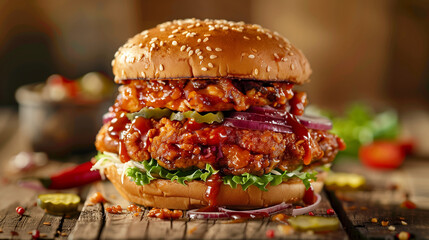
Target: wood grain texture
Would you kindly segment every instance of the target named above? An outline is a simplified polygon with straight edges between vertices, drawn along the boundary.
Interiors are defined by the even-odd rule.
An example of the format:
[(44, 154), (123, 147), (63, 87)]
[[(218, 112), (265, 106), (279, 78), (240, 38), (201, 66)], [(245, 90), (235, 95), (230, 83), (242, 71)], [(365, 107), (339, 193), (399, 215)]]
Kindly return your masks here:
[[(338, 190), (334, 191), (328, 191), (329, 197), (339, 216), (351, 238), (356, 239), (365, 238), (370, 239), (389, 238), (393, 239), (398, 232), (405, 231), (410, 233), (417, 239), (429, 239), (429, 209), (424, 208), (410, 209), (401, 207), (401, 203), (406, 200), (406, 194), (411, 200), (414, 197), (410, 191), (414, 187), (408, 184), (412, 182), (410, 178), (422, 178), (422, 175), (414, 175), (407, 173), (414, 169), (410, 167), (397, 171), (377, 171), (365, 168), (355, 162), (345, 162), (336, 165), (336, 171), (352, 171), (360, 174), (366, 177), (367, 185), (365, 189), (353, 191)], [(421, 162), (418, 168), (423, 169), (429, 169), (429, 163), (425, 162)], [(383, 227), (381, 221), (389, 222)], [(377, 222), (372, 222), (372, 218), (376, 218)]]

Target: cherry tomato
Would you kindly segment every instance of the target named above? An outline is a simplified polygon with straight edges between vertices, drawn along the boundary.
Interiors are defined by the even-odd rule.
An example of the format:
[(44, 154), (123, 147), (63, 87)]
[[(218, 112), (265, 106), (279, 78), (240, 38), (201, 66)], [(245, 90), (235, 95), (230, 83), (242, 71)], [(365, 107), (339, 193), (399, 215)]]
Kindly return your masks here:
[(47, 80), (47, 84), (53, 86), (60, 86), (64, 88), (65, 89), (68, 96), (69, 97), (73, 98), (77, 96), (79, 91), (79, 87), (77, 81), (70, 80), (58, 74), (53, 74), (55, 75), (51, 75)]
[(379, 168), (390, 169), (396, 168), (400, 166), (404, 160), (406, 154), (403, 147), (402, 147), (401, 143), (397, 142), (381, 141), (377, 141), (379, 142), (374, 142), (368, 145), (361, 146), (359, 150), (359, 157), (362, 163), (367, 166), (375, 168)]

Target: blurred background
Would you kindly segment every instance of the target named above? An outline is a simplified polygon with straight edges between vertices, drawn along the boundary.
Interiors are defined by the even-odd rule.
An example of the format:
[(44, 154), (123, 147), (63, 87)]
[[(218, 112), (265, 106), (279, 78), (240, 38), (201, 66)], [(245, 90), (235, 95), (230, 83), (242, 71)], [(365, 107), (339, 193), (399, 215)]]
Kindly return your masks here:
[(15, 92), (20, 85), (44, 81), (54, 72), (75, 80), (88, 72), (99, 71), (112, 78), (110, 63), (115, 52), (129, 37), (165, 21), (180, 18), (218, 18), (259, 24), (282, 34), (303, 51), (310, 61), (313, 71), (311, 83), (299, 87), (308, 93), (309, 101), (321, 108), (340, 112), (356, 101), (362, 102), (379, 112), (392, 107), (399, 115), (403, 127), (401, 131), (417, 140), (417, 147), (422, 154), (429, 154), (429, 141), (424, 141), (429, 129), (429, 2), (414, 0), (353, 0), (349, 1), (333, 0), (318, 1), (250, 0), (163, 1), (67, 0), (62, 1), (48, 0), (28, 1), (0, 0), (0, 108), (17, 109)]

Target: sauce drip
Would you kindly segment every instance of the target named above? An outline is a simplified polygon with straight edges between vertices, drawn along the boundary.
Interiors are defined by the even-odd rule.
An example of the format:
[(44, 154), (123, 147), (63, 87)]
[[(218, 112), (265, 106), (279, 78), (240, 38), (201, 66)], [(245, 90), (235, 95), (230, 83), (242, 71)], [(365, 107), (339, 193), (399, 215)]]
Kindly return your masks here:
[(121, 162), (126, 162), (130, 160), (130, 158), (127, 152), (126, 146), (125, 143), (121, 137), (121, 132), (125, 130), (126, 126), (130, 121), (129, 120), (124, 112), (123, 112), (118, 115), (110, 121), (110, 125), (108, 129), (108, 135), (113, 139), (117, 141), (119, 141), (119, 155)]
[(222, 182), (221, 180), (221, 176), (217, 173), (211, 175), (206, 182), (207, 188), (206, 192), (205, 193), (205, 197), (208, 203), (208, 206), (211, 207), (216, 207), (217, 205), (217, 197), (219, 193), (220, 189), (220, 186)]
[(305, 190), (303, 198), (303, 202), (307, 205), (309, 205), (313, 204), (316, 200), (316, 199), (313, 188), (311, 185), (309, 189)]
[(300, 92), (296, 91), (292, 99), (290, 99), (288, 103), (290, 107), (290, 112), (291, 114), (300, 116), (304, 114), (304, 109), (307, 104), (307, 96), (305, 92)]
[(310, 147), (310, 140), (311, 138), (310, 133), (307, 128), (298, 121), (295, 116), (289, 113), (286, 113), (285, 118), (288, 125), (291, 126), (293, 131), (296, 135), (298, 139), (298, 142), (302, 141), (302, 145), (304, 149), (304, 153), (303, 160), (304, 164), (306, 165), (310, 164), (312, 159), (312, 155)]

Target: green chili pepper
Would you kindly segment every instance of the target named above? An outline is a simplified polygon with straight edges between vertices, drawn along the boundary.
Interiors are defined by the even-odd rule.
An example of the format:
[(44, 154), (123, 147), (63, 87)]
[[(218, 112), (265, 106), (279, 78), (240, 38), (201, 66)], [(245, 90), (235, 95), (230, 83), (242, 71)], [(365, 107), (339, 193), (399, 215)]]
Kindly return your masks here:
[(170, 116), (172, 112), (170, 109), (164, 108), (150, 108), (144, 107), (138, 112), (133, 113), (129, 113), (127, 114), (127, 118), (130, 120), (132, 120), (137, 117), (143, 117), (148, 119), (152, 118), (158, 120), (164, 117), (168, 117)]
[(173, 120), (180, 121), (181, 121), (187, 118), (191, 118), (195, 120), (198, 123), (206, 123), (211, 124), (215, 122), (221, 123), (224, 119), (222, 112), (212, 113), (207, 113), (203, 115), (195, 111), (188, 111), (181, 113), (183, 112), (172, 113), (170, 117), (170, 120), (175, 121)]

